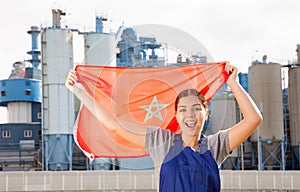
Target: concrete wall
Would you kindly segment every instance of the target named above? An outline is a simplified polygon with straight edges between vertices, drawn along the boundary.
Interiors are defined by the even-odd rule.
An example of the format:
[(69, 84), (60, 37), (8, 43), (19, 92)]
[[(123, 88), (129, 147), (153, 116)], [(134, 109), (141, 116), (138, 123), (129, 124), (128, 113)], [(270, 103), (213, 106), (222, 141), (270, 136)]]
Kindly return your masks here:
[[(0, 172), (0, 191), (127, 191), (136, 192), (140, 191), (155, 192), (156, 188), (154, 178), (154, 170), (140, 171), (133, 171), (123, 170), (121, 171), (76, 171), (46, 172)], [(235, 171), (226, 170), (220, 171), (221, 175), (222, 190), (223, 192), (228, 191), (300, 191), (300, 171)]]

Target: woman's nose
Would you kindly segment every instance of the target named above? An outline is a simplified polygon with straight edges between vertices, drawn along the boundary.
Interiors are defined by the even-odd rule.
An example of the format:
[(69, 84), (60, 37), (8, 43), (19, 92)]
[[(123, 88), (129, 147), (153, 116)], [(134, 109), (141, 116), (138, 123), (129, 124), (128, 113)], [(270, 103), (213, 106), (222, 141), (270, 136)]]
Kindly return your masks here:
[(194, 117), (195, 113), (193, 109), (189, 109), (191, 110), (188, 110), (187, 116), (192, 117)]

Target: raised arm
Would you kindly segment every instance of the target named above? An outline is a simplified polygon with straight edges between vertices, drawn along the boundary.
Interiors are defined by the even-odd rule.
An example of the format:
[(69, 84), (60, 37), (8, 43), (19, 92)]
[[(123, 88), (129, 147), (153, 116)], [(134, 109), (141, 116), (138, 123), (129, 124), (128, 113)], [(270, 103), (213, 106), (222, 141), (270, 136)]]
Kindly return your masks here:
[(248, 138), (259, 125), (262, 121), (263, 119), (261, 114), (256, 105), (248, 94), (242, 87), (237, 80), (237, 76), (238, 72), (237, 68), (227, 63), (225, 67), (225, 69), (230, 75), (227, 81), (227, 83), (234, 95), (236, 99), (243, 116), (243, 118), (241, 121), (230, 128), (228, 133), (230, 149), (232, 151)]
[(95, 102), (94, 101), (92, 97), (88, 94), (89, 93), (81, 88), (80, 87), (78, 82), (77, 84), (78, 78), (75, 70), (71, 70), (66, 81), (65, 85), (70, 91), (74, 93), (82, 103), (84, 105), (85, 105), (92, 114), (97, 114), (96, 118), (104, 125), (109, 129), (114, 132), (121, 136), (125, 139), (133, 143), (142, 147), (146, 146), (145, 145), (145, 141), (146, 129), (144, 126), (138, 124), (126, 122), (121, 122), (112, 115), (103, 107)]

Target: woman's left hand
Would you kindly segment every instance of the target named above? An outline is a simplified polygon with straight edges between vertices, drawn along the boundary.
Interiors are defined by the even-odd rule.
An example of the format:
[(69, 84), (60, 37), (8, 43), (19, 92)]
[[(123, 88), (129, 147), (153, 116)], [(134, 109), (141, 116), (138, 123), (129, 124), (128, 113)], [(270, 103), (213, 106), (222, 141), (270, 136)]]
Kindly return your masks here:
[(225, 70), (229, 75), (229, 79), (228, 77), (227, 83), (229, 84), (235, 81), (236, 81), (238, 73), (238, 71), (237, 67), (236, 67), (232, 65), (228, 62), (226, 62), (225, 69)]

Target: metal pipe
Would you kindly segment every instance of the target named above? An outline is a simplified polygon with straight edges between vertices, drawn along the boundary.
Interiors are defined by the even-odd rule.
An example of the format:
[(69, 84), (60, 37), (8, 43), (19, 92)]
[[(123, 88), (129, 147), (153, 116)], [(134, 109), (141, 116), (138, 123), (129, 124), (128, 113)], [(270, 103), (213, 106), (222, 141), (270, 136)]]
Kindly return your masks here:
[(244, 149), (243, 151), (244, 147), (244, 142), (243, 142), (240, 147), (241, 159), (241, 163), (242, 169), (240, 170), (244, 170)]
[(298, 159), (299, 169), (300, 167), (300, 142), (298, 142)]
[(31, 64), (32, 62), (33, 68), (38, 68), (39, 64), (40, 64), (40, 60), (39, 57), (40, 53), (38, 45), (38, 36), (40, 32), (39, 28), (37, 26), (33, 26), (32, 25), (31, 30), (27, 31), (28, 34), (31, 34), (32, 46), (32, 47), (31, 51), (29, 51), (26, 53), (32, 56), (32, 59), (30, 60)]
[(103, 33), (103, 22), (102, 17), (97, 16), (96, 19), (96, 33)]
[(262, 142), (262, 138), (260, 135), (258, 138), (258, 169), (259, 171), (264, 170), (263, 159)]
[(69, 140), (68, 138), (69, 146), (69, 152), (68, 156), (69, 164), (69, 168), (70, 172), (72, 169), (72, 156), (73, 146), (72, 148), (73, 141), (72, 143), (73, 139), (72, 141), (73, 137), (73, 135), (69, 134)]
[[(255, 166), (255, 148), (254, 143), (251, 142), (251, 150), (252, 164), (252, 168), (256, 167)], [(257, 169), (259, 169), (258, 167)]]
[(281, 157), (282, 159), (281, 170), (285, 170), (285, 142), (283, 141), (285, 141), (284, 137), (282, 137), (281, 142)]
[(297, 55), (297, 59), (299, 65), (300, 63), (300, 44), (297, 44), (297, 50), (296, 48)]
[(66, 14), (66, 13), (59, 9), (52, 9), (52, 16), (53, 24), (53, 28), (61, 28), (61, 16), (65, 16)]

